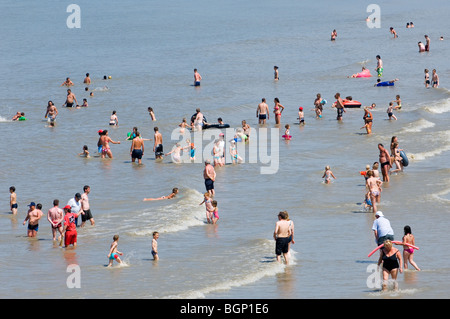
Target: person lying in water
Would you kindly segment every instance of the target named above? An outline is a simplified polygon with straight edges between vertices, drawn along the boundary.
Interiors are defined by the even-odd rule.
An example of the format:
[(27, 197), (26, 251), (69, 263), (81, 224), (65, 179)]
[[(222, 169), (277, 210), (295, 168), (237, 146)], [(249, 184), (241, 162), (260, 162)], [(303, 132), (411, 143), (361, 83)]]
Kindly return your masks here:
[(158, 198), (144, 198), (143, 202), (144, 201), (152, 201), (156, 200), (173, 199), (176, 195), (177, 193), (178, 195), (178, 188), (173, 188), (172, 192), (171, 194), (167, 196), (163, 196)]

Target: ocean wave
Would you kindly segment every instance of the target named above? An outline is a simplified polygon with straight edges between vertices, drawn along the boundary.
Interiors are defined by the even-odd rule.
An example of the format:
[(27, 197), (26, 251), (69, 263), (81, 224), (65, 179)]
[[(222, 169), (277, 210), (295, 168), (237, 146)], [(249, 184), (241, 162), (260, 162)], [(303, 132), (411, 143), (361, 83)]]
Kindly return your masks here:
[[(138, 213), (133, 218), (136, 222), (132, 222), (129, 224), (142, 225), (142, 220), (146, 220), (146, 225), (142, 227), (138, 226), (135, 230), (128, 233), (133, 236), (149, 236), (155, 231), (162, 233), (170, 233), (185, 230), (191, 227), (196, 226), (204, 225), (206, 216), (205, 213), (205, 205), (199, 205), (203, 200), (203, 196), (199, 191), (192, 189), (183, 189), (183, 196), (178, 201), (163, 205), (155, 208), (154, 206)], [(153, 202), (148, 202), (151, 207)], [(162, 201), (162, 203), (166, 203), (169, 201)], [(161, 204), (160, 200), (157, 204)]]
[(206, 298), (206, 295), (220, 291), (224, 291), (254, 283), (265, 277), (274, 276), (285, 271), (286, 268), (296, 264), (295, 251), (290, 248), (290, 265), (287, 266), (283, 263), (277, 263), (274, 256), (271, 261), (267, 261), (267, 254), (274, 250), (274, 240), (262, 240), (259, 245), (252, 250), (252, 258), (254, 261), (256, 255), (260, 255), (261, 262), (256, 264), (256, 269), (246, 265), (242, 265), (242, 269), (245, 269), (245, 274), (241, 273), (233, 278), (227, 278), (221, 277), (221, 281), (199, 289), (186, 291), (176, 295), (165, 296), (164, 299), (201, 299)]
[(434, 103), (423, 106), (423, 109), (428, 112), (435, 114), (440, 114), (450, 112), (450, 98), (446, 98), (448, 99), (444, 99), (434, 102)]
[(402, 129), (401, 133), (413, 133), (420, 132), (425, 129), (430, 128), (435, 126), (435, 123), (428, 121), (424, 119), (418, 119), (420, 120), (411, 123)]
[(450, 150), (450, 131), (445, 131), (443, 132), (434, 132), (433, 137), (434, 141), (432, 141), (440, 146), (436, 148), (431, 150), (430, 150), (418, 153), (410, 153), (408, 156), (409, 159), (415, 161), (420, 161), (442, 154), (442, 153)]

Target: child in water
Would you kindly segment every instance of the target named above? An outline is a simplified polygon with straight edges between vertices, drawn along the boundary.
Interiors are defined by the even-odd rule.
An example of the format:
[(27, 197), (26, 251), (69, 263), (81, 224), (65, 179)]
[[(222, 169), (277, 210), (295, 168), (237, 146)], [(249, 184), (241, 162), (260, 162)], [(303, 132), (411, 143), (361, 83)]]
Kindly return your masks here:
[(300, 126), (301, 125), (304, 125), (305, 124), (304, 117), (303, 107), (299, 107), (298, 117), (299, 121)]
[(398, 105), (393, 108), (396, 109), (400, 110), (402, 107), (401, 102), (400, 95), (396, 95), (396, 100), (392, 101), (398, 103), (396, 104)]
[(219, 219), (219, 217), (217, 205), (217, 201), (215, 200), (213, 200), (211, 204), (212, 204), (213, 208), (213, 212), (212, 221), (213, 224), (216, 224)]
[(323, 179), (324, 177), (324, 182), (327, 184), (331, 183), (331, 178), (332, 176), (335, 180), (336, 178), (330, 168), (330, 166), (326, 166), (325, 169), (324, 173), (322, 177)]
[(159, 238), (159, 233), (155, 231), (156, 232), (153, 232), (152, 246), (152, 250), (151, 252), (154, 259), (155, 260), (159, 260), (158, 251), (157, 247), (158, 247), (157, 239)]
[[(420, 271), (420, 269), (417, 265), (413, 260), (414, 249), (406, 245), (404, 245), (403, 255), (404, 259), (404, 269), (408, 269), (407, 268), (408, 261), (416, 270)], [(408, 244), (415, 245), (415, 238), (413, 234), (412, 236), (410, 225), (409, 227), (408, 225), (404, 227), (404, 235), (402, 239), (402, 242)]]
[(212, 222), (212, 219), (214, 208), (212, 205), (211, 199), (210, 196), (211, 196), (209, 192), (205, 192), (207, 193), (204, 193), (204, 199), (199, 205), (205, 204), (206, 212), (206, 216), (207, 222), (208, 224)]
[(79, 155), (79, 156), (88, 158), (90, 157), (89, 154), (88, 147), (89, 146), (85, 145), (83, 147), (83, 152), (77, 155)]
[(289, 128), (290, 130), (290, 126), (291, 125), (287, 124), (285, 126), (285, 132), (283, 136), (282, 136), (285, 140), (289, 140), (293, 137), (290, 134)]
[(394, 110), (393, 103), (394, 102), (390, 102), (388, 107), (387, 111), (386, 111), (389, 117), (389, 120), (393, 120), (391, 119), (397, 120), (396, 116), (393, 113), (393, 108)]
[(114, 235), (113, 238), (113, 242), (111, 245), (110, 250), (108, 255), (109, 263), (107, 267), (111, 267), (113, 265), (113, 261), (115, 260), (120, 264), (122, 264), (122, 262), (119, 256), (120, 254), (121, 256), (124, 254), (117, 250), (118, 245), (119, 235)]

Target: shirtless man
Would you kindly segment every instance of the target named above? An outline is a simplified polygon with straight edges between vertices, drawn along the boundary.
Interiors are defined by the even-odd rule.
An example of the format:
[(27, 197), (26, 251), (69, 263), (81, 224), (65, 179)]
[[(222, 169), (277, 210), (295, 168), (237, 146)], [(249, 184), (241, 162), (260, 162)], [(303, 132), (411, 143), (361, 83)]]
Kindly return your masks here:
[(200, 85), (202, 78), (200, 74), (198, 73), (197, 69), (194, 69), (194, 86), (200, 86)]
[(81, 196), (81, 201), (80, 199), (81, 205), (81, 210), (85, 213), (83, 214), (82, 215), (82, 220), (81, 227), (84, 227), (85, 223), (89, 220), (92, 226), (95, 226), (95, 221), (93, 218), (90, 208), (89, 200), (88, 195), (89, 194), (91, 189), (89, 185), (85, 185), (83, 188), (84, 193)]
[(53, 239), (55, 242), (56, 238), (56, 232), (59, 231), (60, 235), (58, 238), (58, 242), (61, 238), (63, 229), (62, 222), (64, 218), (64, 214), (63, 210), (58, 207), (59, 205), (59, 200), (55, 199), (53, 202), (54, 207), (48, 210), (47, 217), (48, 221), (50, 222), (52, 231)]
[(54, 125), (54, 121), (55, 121), (57, 114), (58, 116), (58, 111), (56, 107), (53, 103), (52, 101), (48, 101), (48, 104), (47, 109), (45, 114), (45, 118), (47, 118), (50, 125)]
[(112, 159), (113, 158), (112, 153), (109, 146), (109, 143), (118, 144), (120, 144), (120, 141), (114, 141), (108, 136), (108, 132), (107, 130), (103, 130), (103, 132), (100, 138), (100, 141), (99, 141), (102, 147), (101, 156), (101, 158), (105, 158), (107, 156)]
[(280, 262), (281, 260), (281, 253), (285, 259), (286, 264), (289, 264), (289, 245), (291, 233), (291, 228), (288, 220), (287, 219), (288, 217), (286, 212), (280, 212), (278, 215), (278, 220), (276, 223), (275, 230), (273, 234), (273, 237), (276, 242), (276, 247), (275, 252), (277, 261)]
[(266, 99), (264, 98), (262, 98), (262, 102), (259, 104), (256, 112), (256, 116), (259, 120), (259, 124), (266, 124), (266, 120), (269, 119), (269, 109), (267, 104), (266, 103)]
[(65, 81), (60, 85), (62, 86), (66, 86), (70, 87), (68, 86), (72, 86), (74, 85), (72, 81), (71, 81), (69, 77), (67, 77)]
[(390, 160), (390, 155), (389, 153), (380, 142), (378, 145), (379, 152), (380, 150), (379, 157), (379, 162), (381, 165), (381, 170), (383, 178), (383, 182), (389, 182), (389, 171), (391, 167)]
[(15, 215), (17, 214), (18, 205), (17, 202), (17, 196), (15, 192), (15, 187), (13, 186), (11, 186), (9, 190), (10, 190), (10, 206), (12, 214)]
[(346, 112), (342, 98), (340, 97), (340, 93), (336, 93), (335, 95), (336, 101), (334, 108), (335, 106), (337, 109), (337, 120), (342, 120), (342, 116), (344, 112)]
[(380, 55), (378, 55), (376, 56), (377, 62), (377, 66), (375, 70), (377, 71), (378, 77), (381, 77), (383, 72), (383, 63), (381, 59)]
[(27, 215), (23, 223), (24, 226), (28, 220), (28, 227), (27, 236), (30, 237), (36, 237), (38, 229), (39, 223), (40, 218), (44, 215), (43, 214), (41, 210), (36, 208), (36, 204), (32, 201), (29, 206), (30, 208), (27, 213)]
[(197, 108), (196, 111), (197, 113), (193, 124), (195, 129), (201, 131), (203, 129), (203, 125), (204, 117), (202, 113), (201, 113), (199, 108)]
[(159, 131), (158, 127), (154, 127), (154, 145), (153, 150), (155, 153), (155, 158), (158, 159), (162, 159), (164, 154), (163, 149), (162, 141), (163, 143), (163, 141), (161, 133)]
[(88, 73), (86, 73), (86, 76), (83, 83), (90, 85), (89, 84), (91, 83), (90, 74)]
[(75, 106), (79, 104), (78, 103), (74, 93), (69, 89), (67, 91), (67, 95), (65, 103), (64, 102), (63, 106), (70, 107), (74, 107), (74, 101), (76, 102)]
[(130, 155), (132, 159), (132, 162), (135, 163), (135, 160), (138, 159), (138, 164), (141, 164), (142, 157), (144, 154), (144, 142), (142, 138), (141, 139), (140, 134), (137, 130), (136, 132), (136, 136), (132, 141), (130, 149)]
[(213, 197), (215, 193), (214, 188), (214, 183), (216, 176), (215, 170), (213, 166), (211, 164), (209, 160), (205, 160), (205, 167), (203, 173), (203, 178), (204, 176), (206, 191), (211, 195), (209, 196)]

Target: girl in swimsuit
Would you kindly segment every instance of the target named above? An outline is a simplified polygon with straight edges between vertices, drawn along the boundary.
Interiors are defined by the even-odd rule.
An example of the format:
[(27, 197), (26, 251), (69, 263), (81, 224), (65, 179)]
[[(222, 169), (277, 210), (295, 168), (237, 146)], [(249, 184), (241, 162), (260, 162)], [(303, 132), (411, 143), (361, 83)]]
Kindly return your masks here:
[(394, 248), (392, 243), (389, 239), (384, 242), (384, 247), (382, 248), (378, 262), (378, 267), (383, 262), (383, 282), (382, 289), (384, 292), (387, 288), (387, 282), (390, 274), (392, 278), (395, 281), (394, 288), (396, 291), (398, 289), (398, 285), (396, 281), (399, 269), (401, 274), (403, 272), (402, 263), (402, 257), (398, 249)]
[[(413, 257), (414, 249), (406, 245), (404, 245), (403, 255), (404, 261), (404, 269), (407, 269), (408, 265), (408, 261), (416, 270), (420, 271), (420, 269), (417, 265), (413, 260)], [(407, 243), (413, 245), (415, 245), (415, 239), (414, 235), (412, 235), (410, 226), (406, 225), (404, 228), (404, 235), (402, 239), (402, 243)]]
[(331, 183), (331, 178), (332, 176), (335, 180), (336, 178), (330, 169), (330, 168), (331, 167), (327, 166), (326, 165), (324, 173), (322, 177), (323, 178), (325, 178), (325, 183), (327, 184)]
[(221, 160), (221, 150), (219, 144), (219, 140), (216, 140), (215, 144), (213, 148), (213, 152), (214, 166), (223, 166), (223, 164)]
[(372, 204), (373, 212), (376, 213), (377, 211), (377, 205), (380, 201), (381, 191), (381, 186), (382, 182), (381, 179), (377, 178), (374, 177), (374, 174), (372, 170), (369, 170), (367, 173), (368, 179), (367, 177), (366, 183), (366, 187), (368, 190), (370, 194), (370, 199)]

